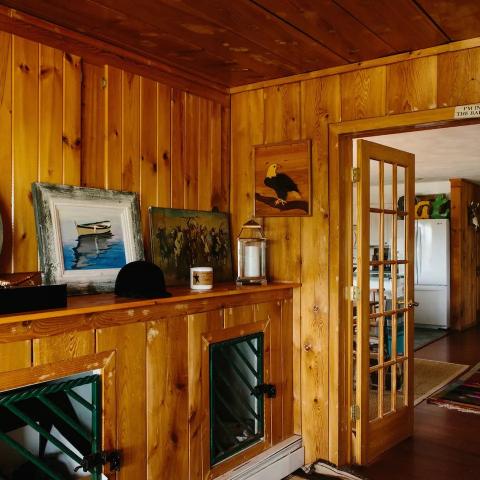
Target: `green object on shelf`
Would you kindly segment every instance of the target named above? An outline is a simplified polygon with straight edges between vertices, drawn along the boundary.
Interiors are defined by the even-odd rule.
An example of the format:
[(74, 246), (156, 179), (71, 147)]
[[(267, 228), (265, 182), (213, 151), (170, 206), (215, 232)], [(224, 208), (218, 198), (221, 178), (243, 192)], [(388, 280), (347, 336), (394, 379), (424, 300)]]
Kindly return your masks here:
[(435, 198), (431, 203), (432, 210), (431, 213), (430, 218), (435, 219), (444, 219), (450, 217), (450, 207), (449, 209), (450, 202), (447, 197), (443, 194), (438, 194)]

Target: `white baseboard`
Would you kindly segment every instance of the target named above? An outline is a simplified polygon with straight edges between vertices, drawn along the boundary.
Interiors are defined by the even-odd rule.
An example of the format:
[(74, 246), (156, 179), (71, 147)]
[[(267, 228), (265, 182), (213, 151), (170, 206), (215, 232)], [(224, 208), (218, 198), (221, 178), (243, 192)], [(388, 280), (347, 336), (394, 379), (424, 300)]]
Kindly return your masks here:
[(245, 463), (226, 473), (216, 478), (216, 480), (281, 480), (296, 470), (304, 465), (304, 448), (302, 444), (302, 440), (300, 436), (296, 435), (285, 440), (273, 447), (263, 452)]

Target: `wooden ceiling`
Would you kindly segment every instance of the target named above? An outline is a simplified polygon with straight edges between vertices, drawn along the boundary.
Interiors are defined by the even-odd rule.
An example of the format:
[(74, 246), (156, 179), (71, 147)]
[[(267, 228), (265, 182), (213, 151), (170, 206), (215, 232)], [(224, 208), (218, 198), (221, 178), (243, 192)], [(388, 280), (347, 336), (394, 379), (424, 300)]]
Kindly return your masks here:
[(480, 36), (480, 0), (129, 0), (0, 0), (1, 4), (72, 30), (194, 74), (228, 87), (336, 66), (342, 65)]

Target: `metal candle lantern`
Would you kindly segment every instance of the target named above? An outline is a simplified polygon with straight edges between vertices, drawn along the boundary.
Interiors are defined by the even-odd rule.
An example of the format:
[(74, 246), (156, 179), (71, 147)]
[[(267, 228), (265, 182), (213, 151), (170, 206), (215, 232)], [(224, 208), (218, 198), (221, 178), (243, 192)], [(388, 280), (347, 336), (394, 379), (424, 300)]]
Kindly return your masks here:
[(244, 224), (237, 239), (238, 263), (238, 270), (237, 285), (246, 285), (259, 284), (264, 285), (267, 283), (266, 276), (266, 238), (260, 225), (253, 220), (251, 220)]

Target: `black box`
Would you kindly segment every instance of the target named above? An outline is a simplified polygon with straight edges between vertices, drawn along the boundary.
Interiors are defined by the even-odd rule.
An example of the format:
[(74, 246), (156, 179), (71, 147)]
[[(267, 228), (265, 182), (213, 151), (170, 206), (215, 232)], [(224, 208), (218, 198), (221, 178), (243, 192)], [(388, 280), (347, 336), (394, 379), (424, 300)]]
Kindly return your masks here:
[(58, 285), (43, 285), (20, 287), (14, 287), (0, 288), (0, 314), (15, 313), (66, 307), (67, 305), (67, 293), (66, 284), (60, 284)]

